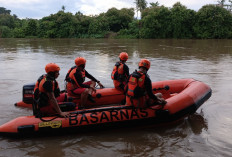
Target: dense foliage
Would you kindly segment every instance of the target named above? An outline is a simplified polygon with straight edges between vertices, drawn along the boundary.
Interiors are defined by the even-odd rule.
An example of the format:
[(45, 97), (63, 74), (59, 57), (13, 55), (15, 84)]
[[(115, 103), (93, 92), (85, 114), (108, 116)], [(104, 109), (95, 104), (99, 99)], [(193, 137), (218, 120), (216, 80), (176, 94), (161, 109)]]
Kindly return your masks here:
[(133, 8), (124, 8), (120, 10), (113, 8), (109, 9), (106, 13), (102, 13), (94, 16), (88, 16), (84, 15), (80, 12), (78, 12), (74, 15), (71, 13), (65, 12), (65, 8), (63, 5), (62, 10), (41, 19), (20, 19), (15, 15), (10, 15), (11, 11), (3, 7), (0, 7), (0, 38), (8, 38), (12, 37), (17, 38), (93, 38), (104, 38), (108, 37), (121, 38), (199, 38), (203, 39), (218, 38), (232, 38), (232, 14), (227, 10), (219, 6), (213, 5), (205, 5), (198, 11), (190, 10), (179, 2), (175, 4), (170, 8), (163, 6), (159, 6), (158, 2), (150, 4), (150, 7), (146, 7), (146, 1), (142, 4), (136, 4), (136, 11), (141, 11), (141, 19), (134, 18), (135, 14)]
[(232, 14), (225, 9), (220, 7), (209, 5), (208, 6), (204, 6), (197, 12), (196, 17), (196, 23), (194, 26), (194, 28), (196, 35), (197, 38), (232, 38)]

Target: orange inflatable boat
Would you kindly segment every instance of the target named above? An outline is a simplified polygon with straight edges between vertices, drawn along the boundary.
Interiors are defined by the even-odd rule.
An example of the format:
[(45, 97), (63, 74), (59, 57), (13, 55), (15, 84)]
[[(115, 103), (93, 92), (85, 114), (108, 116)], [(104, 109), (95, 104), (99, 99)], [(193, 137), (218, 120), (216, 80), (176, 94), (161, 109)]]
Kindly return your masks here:
[[(109, 104), (102, 107), (98, 107), (80, 110), (72, 111), (68, 118), (53, 117), (49, 117), (37, 118), (34, 116), (27, 116), (19, 117), (4, 124), (0, 126), (0, 134), (25, 134), (52, 131), (56, 132), (60, 130), (64, 130), (70, 128), (76, 131), (91, 128), (89, 129), (114, 126), (149, 125), (153, 125), (173, 122), (181, 119), (189, 115), (194, 113), (204, 102), (210, 98), (212, 92), (209, 86), (199, 81), (192, 79), (181, 79), (179, 80), (171, 80), (156, 82), (152, 83), (153, 88), (156, 89), (154, 92), (161, 92), (167, 102), (167, 104), (161, 107), (160, 105), (153, 106), (146, 108), (136, 108), (132, 106), (120, 105), (113, 105)], [(119, 98), (112, 96), (111, 99), (119, 99), (118, 102), (119, 102), (125, 97)], [(167, 90), (163, 89), (165, 86), (170, 88)]]
[[(89, 107), (94, 106), (104, 105), (113, 104), (122, 104), (125, 97), (122, 91), (118, 90), (114, 88), (105, 88), (101, 89), (97, 89), (96, 93), (93, 93), (92, 96), (96, 102), (97, 103), (92, 103), (89, 101), (87, 101), (87, 104)], [(32, 108), (33, 98), (33, 92), (35, 84), (28, 84), (23, 86), (23, 97), (22, 101), (15, 103), (15, 106), (20, 107)], [(61, 96), (62, 95), (71, 101), (77, 104), (80, 102), (80, 95), (68, 95), (67, 93), (63, 92), (61, 92)]]

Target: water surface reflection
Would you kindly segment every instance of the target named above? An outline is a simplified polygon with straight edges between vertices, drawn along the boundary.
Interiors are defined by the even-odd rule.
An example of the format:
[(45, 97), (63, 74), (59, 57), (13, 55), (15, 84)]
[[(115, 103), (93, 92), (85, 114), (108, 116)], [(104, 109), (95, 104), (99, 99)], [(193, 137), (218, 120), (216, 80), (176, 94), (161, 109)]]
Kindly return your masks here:
[(212, 88), (213, 92), (212, 97), (192, 116), (174, 125), (154, 127), (121, 129), (113, 130), (56, 136), (51, 136), (23, 139), (9, 139), (4, 137), (0, 137), (0, 156), (66, 156), (230, 156), (232, 144), (232, 139), (228, 137), (232, 131), (231, 123), (232, 121), (231, 91), (232, 87), (231, 83), (232, 73), (230, 69), (232, 66), (232, 40), (142, 40), (74, 39), (0, 39), (0, 95), (1, 99), (0, 104), (0, 125), (18, 116), (29, 115), (33, 112), (28, 109), (22, 109), (14, 107), (13, 104), (21, 99), (22, 85), (34, 82), (44, 71), (44, 66), (50, 62), (55, 62), (60, 65), (61, 69), (60, 75), (58, 79), (61, 88), (63, 88), (65, 75), (69, 68), (74, 65), (74, 60), (78, 55), (87, 58), (87, 64), (86, 69), (108, 87), (112, 87), (112, 81), (110, 78), (110, 74), (120, 52), (125, 51), (129, 53), (129, 59), (127, 63), (131, 72), (137, 68), (138, 61), (142, 58), (148, 58), (152, 63), (149, 73), (150, 77), (154, 81), (185, 78), (193, 78), (205, 82)]

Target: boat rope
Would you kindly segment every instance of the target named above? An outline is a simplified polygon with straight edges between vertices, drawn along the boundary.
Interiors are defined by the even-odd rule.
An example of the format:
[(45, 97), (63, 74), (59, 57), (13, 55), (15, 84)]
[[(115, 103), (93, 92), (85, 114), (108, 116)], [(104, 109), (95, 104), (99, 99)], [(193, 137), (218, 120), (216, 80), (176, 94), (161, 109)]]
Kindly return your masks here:
[(39, 100), (37, 100), (33, 99), (32, 108), (33, 106), (33, 116), (34, 114), (35, 118), (39, 118), (40, 120), (44, 122), (48, 122), (53, 120), (59, 117), (60, 116), (56, 116), (48, 120), (43, 119), (43, 117), (46, 117), (39, 111), (41, 110), (39, 110), (37, 105)]
[(41, 121), (46, 122), (52, 121), (59, 117), (59, 116), (56, 115), (56, 116), (48, 120), (43, 119), (43, 117), (47, 117), (45, 116), (40, 112), (38, 110), (37, 113), (36, 112), (35, 117), (40, 119)]

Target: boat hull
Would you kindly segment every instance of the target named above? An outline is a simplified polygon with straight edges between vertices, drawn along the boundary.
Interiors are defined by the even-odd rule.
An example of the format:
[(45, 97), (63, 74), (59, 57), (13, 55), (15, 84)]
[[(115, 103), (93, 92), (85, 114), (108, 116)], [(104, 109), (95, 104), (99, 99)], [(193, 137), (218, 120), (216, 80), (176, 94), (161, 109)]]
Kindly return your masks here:
[[(37, 132), (56, 131), (70, 128), (71, 129), (76, 128), (77, 131), (83, 128), (93, 128), (114, 126), (118, 126), (143, 125), (152, 125), (163, 124), (177, 121), (195, 112), (204, 102), (210, 98), (212, 92), (209, 86), (202, 82), (191, 79), (184, 79), (180, 80), (174, 80), (162, 81), (151, 84), (157, 89), (153, 92), (161, 92), (166, 98), (167, 104), (164, 106), (158, 105), (147, 108), (135, 108), (132, 106), (120, 105), (114, 106), (100, 107), (82, 110), (72, 111), (68, 118), (53, 117), (49, 117), (37, 118), (33, 116), (26, 116), (17, 118), (11, 121), (0, 126), (0, 133), (14, 134), (37, 133)], [(161, 88), (168, 85), (170, 90), (162, 90)]]

